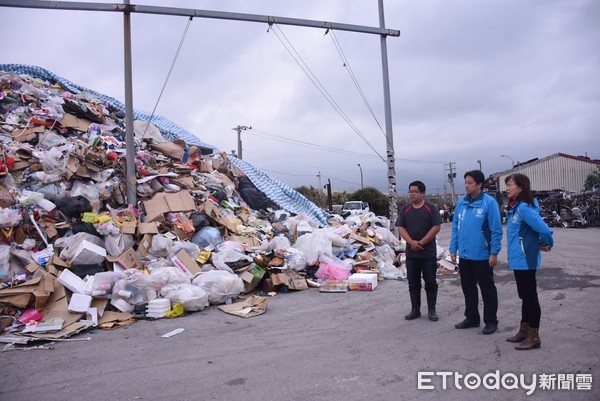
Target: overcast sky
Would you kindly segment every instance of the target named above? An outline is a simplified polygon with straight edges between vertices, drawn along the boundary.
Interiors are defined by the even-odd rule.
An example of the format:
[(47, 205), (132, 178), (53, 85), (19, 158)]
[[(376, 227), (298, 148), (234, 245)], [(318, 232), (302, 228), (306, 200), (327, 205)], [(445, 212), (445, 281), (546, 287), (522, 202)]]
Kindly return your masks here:
[[(482, 165), (485, 175), (511, 168), (511, 164), (560, 152), (600, 159), (600, 0), (388, 0), (384, 1), (386, 28), (401, 30), (401, 37), (387, 37), (392, 115), (398, 194), (405, 194), (408, 182), (417, 179), (424, 181), (430, 193), (444, 192), (445, 163), (455, 162), (458, 175), (457, 189), (462, 192), (462, 173)], [(194, 19), (190, 24), (180, 52), (156, 111), (205, 141), (227, 152), (237, 149), (237, 133), (231, 129), (242, 124), (253, 128), (242, 133), (243, 159), (291, 186), (310, 185), (316, 187), (330, 179), (334, 190), (360, 189), (360, 163), (365, 184), (387, 193), (387, 170), (380, 40), (379, 36), (339, 31), (324, 36), (324, 30), (280, 25), (268, 30), (265, 24), (224, 20)], [(31, 64), (43, 67), (73, 82), (124, 101), (123, 18), (121, 13), (110, 13), (0, 8), (1, 63)], [(153, 111), (189, 21), (185, 17), (132, 14), (134, 109)], [(297, 1), (139, 0), (131, 3), (309, 19), (378, 27), (378, 0), (309, 0)], [(288, 51), (297, 52), (349, 121), (350, 125), (312, 83)]]

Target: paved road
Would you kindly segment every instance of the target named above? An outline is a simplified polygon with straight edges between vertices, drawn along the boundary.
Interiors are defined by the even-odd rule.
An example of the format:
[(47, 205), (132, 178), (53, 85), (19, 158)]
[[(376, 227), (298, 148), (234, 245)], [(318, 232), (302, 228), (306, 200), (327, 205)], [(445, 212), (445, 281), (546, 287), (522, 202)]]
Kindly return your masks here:
[[(91, 338), (87, 341), (55, 343), (52, 350), (11, 351), (0, 354), (0, 400), (227, 400), (429, 400), (434, 399), (479, 400), (483, 398), (495, 400), (600, 400), (600, 277), (599, 260), (600, 228), (583, 229), (555, 229), (556, 245), (552, 252), (544, 255), (543, 270), (538, 276), (542, 308), (541, 349), (527, 352), (517, 351), (504, 338), (512, 334), (518, 324), (520, 305), (511, 273), (507, 270), (504, 250), (496, 273), (500, 300), (498, 333), (484, 337), (479, 329), (455, 330), (452, 326), (463, 318), (463, 300), (457, 276), (440, 277), (439, 307), (440, 321), (432, 322), (424, 318), (408, 322), (402, 318), (409, 308), (407, 285), (405, 281), (385, 280), (375, 291), (326, 294), (314, 290), (283, 294), (270, 299), (267, 314), (248, 319), (225, 314), (214, 307), (174, 320), (140, 321), (130, 327), (110, 331), (94, 330), (73, 338)], [(510, 387), (511, 374), (523, 375), (528, 386), (535, 373), (539, 385), (543, 374), (571, 374), (580, 379), (593, 375), (592, 390), (545, 390), (537, 388), (528, 398), (525, 389), (504, 389), (502, 385)], [(456, 374), (448, 377), (447, 388), (443, 390), (442, 375), (430, 376), (433, 390), (418, 390), (417, 377), (419, 372), (455, 372), (470, 376), (471, 382), (492, 372), (500, 381), (500, 389), (466, 389), (464, 380), (459, 380), (460, 390), (455, 385)], [(448, 246), (450, 224), (444, 224), (439, 239), (442, 246)], [(168, 339), (160, 336), (176, 328), (185, 328), (184, 332)], [(494, 385), (494, 377), (488, 377), (488, 385)], [(572, 383), (567, 375), (562, 385)]]

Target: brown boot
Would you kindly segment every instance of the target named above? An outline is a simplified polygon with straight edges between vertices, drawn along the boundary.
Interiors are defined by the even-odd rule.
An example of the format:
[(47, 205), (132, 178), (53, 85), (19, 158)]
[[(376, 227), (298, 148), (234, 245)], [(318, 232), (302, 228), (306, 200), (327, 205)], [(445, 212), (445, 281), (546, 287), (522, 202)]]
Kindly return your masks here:
[(519, 330), (514, 336), (506, 338), (506, 341), (511, 342), (519, 343), (523, 341), (527, 338), (528, 329), (529, 327), (529, 323), (527, 322), (521, 322), (520, 324), (520, 328)]
[(516, 350), (530, 350), (536, 348), (540, 348), (541, 342), (538, 331), (538, 328), (529, 327), (527, 337), (523, 342), (515, 347)]

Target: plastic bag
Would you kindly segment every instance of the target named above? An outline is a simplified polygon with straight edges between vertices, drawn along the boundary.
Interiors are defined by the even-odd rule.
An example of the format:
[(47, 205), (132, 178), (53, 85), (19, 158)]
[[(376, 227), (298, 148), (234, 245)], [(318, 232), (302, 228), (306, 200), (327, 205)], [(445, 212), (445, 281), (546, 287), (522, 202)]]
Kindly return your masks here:
[(171, 257), (178, 254), (181, 250), (185, 250), (188, 255), (193, 259), (196, 259), (200, 253), (200, 248), (195, 244), (191, 242), (187, 241), (175, 241), (171, 249), (170, 255)]
[(11, 247), (7, 245), (0, 245), (0, 280), (7, 278), (9, 274), (10, 262), (10, 253)]
[(152, 243), (151, 247), (149, 251), (150, 254), (156, 257), (166, 257), (171, 253), (171, 249), (173, 245), (173, 240), (172, 240), (164, 235), (154, 235), (152, 239)]
[(161, 291), (166, 285), (172, 285), (189, 284), (190, 282), (187, 276), (178, 268), (174, 266), (164, 266), (153, 269), (150, 274), (150, 282), (149, 284), (151, 288), (157, 291)]
[(92, 297), (106, 298), (110, 298), (112, 294), (113, 287), (116, 281), (124, 278), (124, 275), (121, 273), (112, 271), (110, 272), (103, 272), (97, 273), (93, 276), (94, 280), (92, 284)]
[(187, 284), (173, 285), (167, 284), (161, 291), (161, 295), (165, 298), (170, 299), (172, 304), (181, 303), (186, 311), (200, 311), (209, 305), (208, 295), (204, 289), (192, 284)]
[(149, 296), (149, 291), (150, 277), (138, 270), (130, 269), (124, 272), (125, 277), (115, 282), (113, 287), (111, 305), (112, 305), (125, 312), (132, 312), (135, 307), (135, 305), (148, 303)]
[(86, 198), (82, 196), (73, 196), (59, 199), (56, 202), (57, 209), (67, 217), (71, 218), (75, 217), (80, 218), (83, 212), (92, 212), (92, 207), (90, 201)]
[(68, 160), (69, 160), (67, 148), (62, 146), (54, 146), (45, 151), (41, 151), (37, 150), (33, 152), (33, 155), (38, 158), (43, 167), (44, 172), (49, 175), (56, 175), (63, 176), (65, 173)]
[(225, 241), (220, 244), (219, 244), (217, 248), (218, 252), (225, 252), (233, 250), (233, 251), (237, 251), (241, 253), (245, 252), (243, 247), (240, 243), (233, 241)]
[(320, 260), (319, 268), (314, 276), (323, 281), (331, 279), (338, 280), (347, 280), (351, 273), (351, 266), (347, 265), (337, 258), (334, 257), (322, 256)]
[(135, 244), (132, 234), (118, 234), (116, 235), (108, 235), (104, 237), (105, 243), (105, 248), (108, 254), (116, 257), (120, 255)]
[(216, 252), (212, 253), (211, 259), (213, 264), (217, 269), (227, 271), (233, 273), (232, 268), (227, 264), (236, 264), (236, 262), (241, 262), (240, 264), (246, 265), (253, 261), (252, 258), (244, 254), (234, 250), (222, 252)]
[(13, 227), (19, 224), (22, 220), (22, 216), (21, 211), (17, 209), (5, 208), (0, 208), (0, 227), (4, 228), (8, 228)]
[(201, 248), (205, 248), (210, 245), (216, 246), (224, 241), (221, 234), (217, 228), (209, 226), (204, 227), (194, 234), (191, 241), (196, 244)]
[(301, 271), (306, 269), (307, 264), (307, 260), (302, 252), (294, 248), (288, 247), (290, 248), (280, 248), (275, 250), (275, 255), (284, 258), (287, 266), (295, 271)]
[(321, 256), (325, 255), (333, 257), (332, 244), (326, 233), (322, 230), (318, 230), (315, 232), (306, 234), (300, 237), (292, 247), (301, 251), (305, 256), (309, 265), (315, 265)]
[(85, 182), (80, 180), (76, 180), (73, 184), (71, 191), (71, 196), (82, 196), (89, 200), (91, 206), (94, 213), (98, 213), (101, 206), (99, 193), (95, 185), (91, 182)]
[(230, 273), (226, 271), (212, 270), (198, 275), (192, 280), (192, 284), (200, 287), (206, 291), (208, 295), (208, 300), (210, 304), (214, 305), (227, 303), (234, 299), (236, 299), (243, 290), (244, 292), (244, 282), (235, 274)]

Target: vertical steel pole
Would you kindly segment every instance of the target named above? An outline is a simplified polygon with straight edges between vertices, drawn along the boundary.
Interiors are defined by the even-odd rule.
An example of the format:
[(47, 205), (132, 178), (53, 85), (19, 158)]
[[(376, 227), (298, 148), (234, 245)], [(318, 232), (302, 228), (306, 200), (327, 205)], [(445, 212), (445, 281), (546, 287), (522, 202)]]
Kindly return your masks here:
[[(396, 181), (394, 143), (391, 112), (390, 90), (387, 53), (386, 35), (380, 35), (383, 81), (386, 136), (387, 162), (388, 185), (389, 195), (388, 194), (391, 229), (393, 229), (397, 216), (397, 202)], [(379, 17), (380, 29), (385, 27), (383, 0), (378, 0), (379, 10)]]
[[(132, 65), (131, 42), (131, 31), (130, 12), (126, 10), (123, 14), (124, 20), (124, 49), (125, 101), (126, 117), (125, 121), (126, 131), (126, 169), (127, 191), (127, 204), (137, 206), (137, 194), (136, 190), (137, 184), (136, 179), (135, 156), (135, 147), (133, 123), (133, 106), (132, 83)], [(125, 0), (124, 3), (128, 9), (130, 3), (129, 0)]]

